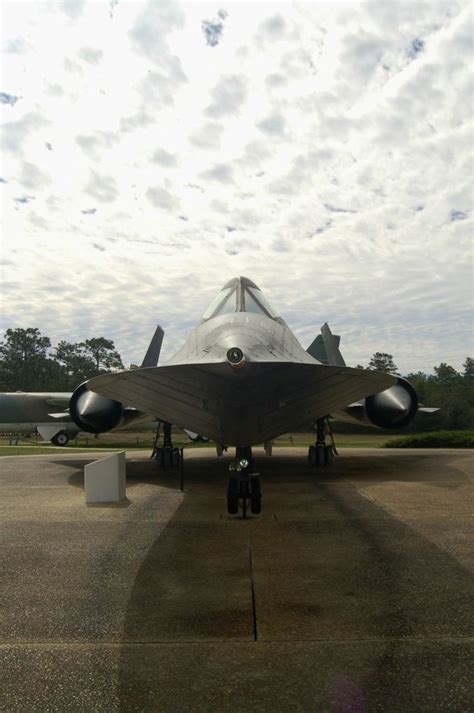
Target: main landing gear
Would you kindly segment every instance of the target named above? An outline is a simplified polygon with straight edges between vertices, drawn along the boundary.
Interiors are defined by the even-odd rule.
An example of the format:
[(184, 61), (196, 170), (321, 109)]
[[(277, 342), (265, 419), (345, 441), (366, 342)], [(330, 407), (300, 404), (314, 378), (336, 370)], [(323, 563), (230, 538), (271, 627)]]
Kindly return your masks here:
[(240, 506), (242, 512), (243, 518), (247, 518), (248, 505), (253, 515), (261, 513), (261, 500), (262, 498), (259, 474), (254, 472), (254, 461), (252, 454), (251, 447), (236, 447), (236, 460), (231, 463), (229, 467), (230, 473), (227, 492), (227, 505), (229, 514), (237, 514)]
[[(316, 421), (316, 440), (315, 444), (310, 446), (308, 452), (308, 461), (311, 466), (326, 466), (331, 464), (337, 452), (330, 424), (328, 418), (324, 418)], [(326, 428), (331, 440), (331, 445), (326, 444)]]
[(52, 441), (53, 445), (60, 446), (66, 446), (69, 441), (69, 434), (64, 430), (60, 430), (56, 435), (51, 438), (51, 443)]
[(164, 421), (163, 426), (163, 447), (156, 447), (160, 436), (160, 426), (158, 426), (153, 448), (152, 457), (157, 463), (158, 467), (165, 469), (168, 468), (179, 468), (182, 464), (182, 451), (178, 448), (173, 446), (171, 433), (172, 425)]

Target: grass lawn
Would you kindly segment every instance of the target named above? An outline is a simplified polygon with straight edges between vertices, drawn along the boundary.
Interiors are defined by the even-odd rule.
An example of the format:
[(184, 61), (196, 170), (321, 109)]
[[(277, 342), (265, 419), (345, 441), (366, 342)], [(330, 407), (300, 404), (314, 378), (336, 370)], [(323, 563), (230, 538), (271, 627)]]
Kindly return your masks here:
[[(151, 432), (123, 431), (118, 432), (102, 434), (97, 438), (80, 434), (77, 439), (72, 439), (66, 447), (56, 447), (46, 443), (34, 436), (30, 438), (21, 438), (16, 446), (14, 437), (10, 446), (10, 437), (0, 436), (0, 456), (33, 455), (68, 453), (85, 453), (100, 450), (106, 451), (139, 449), (152, 451), (153, 438)], [(383, 446), (390, 438), (385, 435), (375, 434), (335, 434), (337, 448), (378, 448)], [(274, 446), (294, 447), (307, 447), (314, 442), (315, 433), (295, 433), (282, 435), (274, 440)], [(213, 442), (203, 443), (194, 443), (181, 433), (176, 433), (173, 441), (175, 446), (190, 448), (213, 447)]]

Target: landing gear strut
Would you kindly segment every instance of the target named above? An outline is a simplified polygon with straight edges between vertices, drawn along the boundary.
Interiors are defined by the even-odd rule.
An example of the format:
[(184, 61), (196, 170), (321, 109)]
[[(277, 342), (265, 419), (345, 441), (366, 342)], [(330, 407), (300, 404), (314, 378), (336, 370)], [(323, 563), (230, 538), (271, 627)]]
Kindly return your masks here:
[(182, 454), (179, 448), (173, 446), (171, 433), (172, 427), (171, 423), (163, 422), (163, 447), (157, 447), (157, 443), (160, 436), (160, 427), (158, 427), (152, 455), (159, 467), (164, 469), (169, 468), (177, 468), (181, 466)]
[[(331, 464), (337, 452), (335, 445), (331, 427), (328, 418), (324, 418), (316, 420), (316, 440), (315, 445), (310, 445), (308, 453), (308, 461), (311, 466), (326, 466)], [(331, 440), (331, 445), (326, 445), (326, 427)]]
[(242, 512), (243, 518), (247, 518), (247, 512), (249, 504), (252, 514), (259, 514), (261, 511), (261, 498), (262, 498), (259, 474), (254, 472), (254, 461), (252, 454), (251, 447), (236, 447), (236, 460), (230, 464), (229, 469), (230, 473), (227, 492), (227, 505), (229, 514), (237, 514), (240, 506)]

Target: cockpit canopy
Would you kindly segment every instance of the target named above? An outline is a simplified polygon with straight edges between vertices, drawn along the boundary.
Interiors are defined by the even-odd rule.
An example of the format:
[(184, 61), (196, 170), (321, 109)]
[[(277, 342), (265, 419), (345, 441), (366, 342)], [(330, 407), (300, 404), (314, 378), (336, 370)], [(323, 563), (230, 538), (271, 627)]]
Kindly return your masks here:
[(203, 315), (202, 319), (207, 320), (219, 316), (236, 312), (245, 312), (257, 314), (273, 319), (277, 319), (277, 313), (267, 301), (256, 284), (247, 278), (243, 277), (238, 277), (227, 282), (211, 303)]

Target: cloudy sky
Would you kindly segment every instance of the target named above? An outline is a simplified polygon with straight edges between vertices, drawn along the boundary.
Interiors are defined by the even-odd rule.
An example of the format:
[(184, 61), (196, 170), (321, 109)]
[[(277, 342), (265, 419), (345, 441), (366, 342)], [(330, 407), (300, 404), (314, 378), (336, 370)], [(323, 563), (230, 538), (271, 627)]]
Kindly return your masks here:
[(75, 342), (93, 336), (112, 337), (126, 364), (140, 360), (157, 323), (165, 328), (164, 356), (176, 350), (222, 284), (235, 275), (247, 275), (261, 287), (306, 348), (326, 320), (342, 338), (341, 349), (349, 364), (366, 364), (374, 351), (389, 351), (402, 372), (427, 371), (444, 360), (458, 368), (473, 350), (472, 234), (473, 184), (472, 4), (465, 2), (267, 3), (85, 2), (3, 2), (1, 125), (3, 328), (35, 326), (52, 339)]

